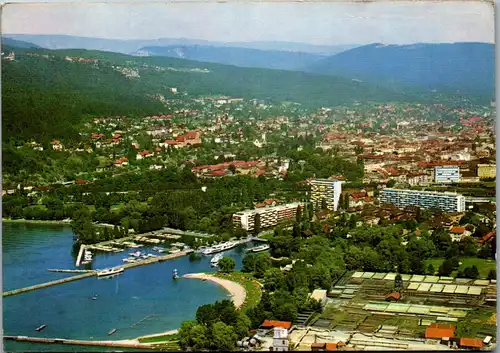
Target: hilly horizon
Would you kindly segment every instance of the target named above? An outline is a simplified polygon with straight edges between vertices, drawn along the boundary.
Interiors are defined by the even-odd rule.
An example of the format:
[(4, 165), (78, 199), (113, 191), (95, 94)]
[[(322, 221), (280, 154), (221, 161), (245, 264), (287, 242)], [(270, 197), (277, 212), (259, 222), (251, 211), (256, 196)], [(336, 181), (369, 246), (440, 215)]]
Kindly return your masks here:
[(494, 96), (494, 81), (495, 77), (494, 58), (494, 44), (485, 43), (469, 42), (465, 43), (447, 43), (437, 44), (419, 43), (411, 45), (390, 45), (374, 44), (358, 47), (326, 58), (303, 69), (308, 72), (320, 74), (335, 75), (340, 75), (369, 82), (393, 82), (405, 85), (417, 86), (427, 90), (448, 93), (457, 93), (479, 95)]
[(318, 45), (303, 43), (271, 41), (245, 42), (223, 42), (182, 38), (133, 39), (115, 39), (88, 37), (65, 35), (42, 35), (20, 34), (3, 34), (3, 38), (7, 38), (20, 41), (28, 42), (47, 49), (80, 49), (110, 51), (125, 54), (130, 54), (148, 46), (194, 45), (209, 46), (224, 48), (240, 48), (260, 50), (266, 51), (301, 52), (320, 55), (331, 55), (357, 46), (356, 44), (348, 45)]
[(162, 56), (190, 60), (243, 67), (252, 67), (270, 69), (288, 70), (299, 71), (304, 67), (311, 65), (318, 62), (326, 56), (301, 52), (290, 52), (270, 50), (264, 50), (233, 47), (222, 47), (195, 45), (189, 45), (176, 46), (153, 46), (141, 48), (135, 55), (156, 56)]

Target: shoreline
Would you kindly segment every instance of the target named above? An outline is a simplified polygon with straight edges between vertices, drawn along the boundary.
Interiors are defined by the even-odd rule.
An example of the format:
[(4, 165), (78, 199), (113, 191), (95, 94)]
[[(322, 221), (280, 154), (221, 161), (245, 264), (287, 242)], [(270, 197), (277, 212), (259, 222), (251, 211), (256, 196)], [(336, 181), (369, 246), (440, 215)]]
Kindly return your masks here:
[(60, 220), (36, 220), (18, 219), (14, 219), (2, 218), (2, 222), (9, 223), (21, 223), (36, 224), (57, 225), (70, 225), (72, 221)]
[(182, 277), (184, 278), (191, 279), (208, 280), (217, 284), (224, 288), (231, 296), (236, 309), (240, 309), (244, 303), (247, 295), (245, 288), (239, 284), (230, 280), (219, 278), (213, 275), (204, 273), (195, 273), (193, 274), (187, 274)]

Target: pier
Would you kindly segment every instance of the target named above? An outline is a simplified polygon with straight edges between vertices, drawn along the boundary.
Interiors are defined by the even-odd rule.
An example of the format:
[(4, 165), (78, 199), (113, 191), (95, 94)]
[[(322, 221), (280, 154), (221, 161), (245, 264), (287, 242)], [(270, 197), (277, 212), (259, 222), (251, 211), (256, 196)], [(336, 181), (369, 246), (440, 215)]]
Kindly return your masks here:
[[(56, 285), (74, 281), (96, 276), (98, 271), (96, 270), (91, 272), (90, 272), (79, 275), (40, 284), (31, 286), (9, 291), (3, 293), (3, 297), (15, 295)], [(184, 256), (190, 254), (194, 250), (190, 249), (171, 254), (154, 257), (133, 263), (129, 263), (124, 265), (114, 266), (117, 267), (121, 267), (125, 269), (131, 268), (135, 267), (154, 263), (161, 262), (171, 259)]]
[(53, 343), (60, 344), (76, 345), (95, 346), (116, 347), (127, 348), (150, 349), (155, 349), (151, 344), (137, 342), (128, 340), (120, 341), (97, 341), (75, 340), (70, 339), (48, 338), (33, 337), (21, 336), (4, 336), (4, 340), (9, 340), (29, 342), (40, 343), (55, 344)]
[(75, 265), (75, 267), (79, 267), (81, 259), (82, 256), (85, 248), (85, 245), (82, 244), (80, 247), (80, 248), (77, 258)]
[(47, 271), (51, 272), (66, 273), (92, 273), (97, 271), (95, 270), (83, 270), (65, 269), (48, 269)]

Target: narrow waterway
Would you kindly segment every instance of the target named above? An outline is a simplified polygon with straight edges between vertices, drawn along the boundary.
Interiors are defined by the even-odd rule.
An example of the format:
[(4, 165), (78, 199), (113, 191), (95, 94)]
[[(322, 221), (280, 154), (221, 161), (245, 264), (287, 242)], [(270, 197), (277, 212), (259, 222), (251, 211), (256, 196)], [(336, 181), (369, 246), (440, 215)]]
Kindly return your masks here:
[[(108, 279), (90, 278), (3, 298), (3, 323), (5, 335), (20, 335), (42, 337), (105, 340), (111, 339), (118, 340), (177, 329), (184, 320), (193, 319), (197, 308), (202, 305), (230, 297), (228, 293), (214, 283), (183, 279), (172, 280), (172, 271), (177, 268), (179, 274), (215, 271), (210, 265), (210, 257), (203, 257), (200, 261), (191, 262), (187, 256), (161, 263), (133, 268), (114, 278)], [(74, 268), (74, 257), (71, 253), (73, 235), (69, 227), (5, 223), (3, 227), (3, 291), (65, 277), (67, 274), (47, 272), (48, 268)], [(127, 253), (97, 254), (93, 263), (92, 268), (103, 268), (120, 265)], [(6, 351), (40, 351), (41, 345), (5, 341)], [(246, 244), (223, 253), (235, 259), (239, 269)], [(73, 350), (69, 346), (43, 345), (43, 351), (64, 351)], [(93, 351), (95, 347), (78, 347), (78, 351)], [(37, 333), (34, 329), (43, 324), (48, 326), (42, 331)], [(112, 329), (118, 329), (114, 335), (107, 336)]]

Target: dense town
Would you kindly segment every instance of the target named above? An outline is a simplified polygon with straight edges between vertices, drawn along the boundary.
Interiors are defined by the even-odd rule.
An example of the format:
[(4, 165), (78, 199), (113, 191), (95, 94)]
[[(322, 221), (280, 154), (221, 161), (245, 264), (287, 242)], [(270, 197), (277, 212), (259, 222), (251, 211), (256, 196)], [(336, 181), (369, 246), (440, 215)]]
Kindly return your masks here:
[[(254, 234), (267, 242), (270, 253), (249, 254), (244, 258), (242, 272), (233, 272), (234, 265), (219, 265), (219, 274), (248, 286), (245, 312), (227, 313), (236, 308), (224, 302), (199, 308), (195, 320), (182, 325), (177, 335), (179, 347), (196, 349), (291, 350), (412, 349), (492, 349), (496, 335), (496, 235), (494, 106), (452, 109), (443, 105), (403, 104), (356, 104), (351, 107), (306, 109), (296, 104), (273, 105), (264, 101), (215, 96), (190, 100), (162, 98), (166, 110), (154, 116), (116, 116), (91, 118), (79, 132), (85, 142), (57, 139), (46, 145), (33, 140), (14, 147), (25, 154), (49, 155), (58, 167), (62, 161), (72, 167), (59, 169), (61, 173), (3, 173), (4, 218), (70, 221), (81, 243), (92, 244), (137, 234), (152, 234), (167, 226), (185, 231), (213, 233), (212, 238), (197, 241), (183, 237), (182, 242), (193, 248)], [(177, 200), (161, 201), (166, 189), (155, 195), (156, 178), (190, 189)], [(146, 175), (152, 189), (149, 193), (125, 175)], [(102, 239), (94, 226), (111, 223), (118, 232)], [(104, 201), (86, 195), (100, 191), (110, 197)], [(215, 318), (207, 325), (208, 313), (226, 308)], [(182, 204), (183, 212), (173, 213), (169, 210)], [(214, 203), (203, 207), (203, 195)], [(224, 331), (227, 339), (216, 338)], [(170, 93), (179, 94), (173, 86)], [(220, 196), (224, 187), (228, 194)]]

